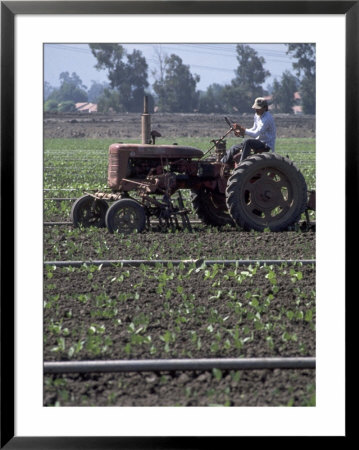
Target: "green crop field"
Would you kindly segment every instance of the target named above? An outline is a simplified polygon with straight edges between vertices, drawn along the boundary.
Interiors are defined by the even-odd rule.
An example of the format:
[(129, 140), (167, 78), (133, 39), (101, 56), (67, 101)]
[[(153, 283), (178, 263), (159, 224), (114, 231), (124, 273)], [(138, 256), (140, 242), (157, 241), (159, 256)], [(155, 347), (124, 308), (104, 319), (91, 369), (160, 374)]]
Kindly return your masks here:
[[(102, 140), (98, 139), (46, 139), (44, 143), (44, 189), (52, 191), (45, 191), (45, 198), (54, 198), (80, 197), (85, 190), (100, 190), (107, 187), (108, 146), (113, 143), (113, 139)], [(287, 156), (294, 161), (305, 177), (309, 189), (315, 189), (315, 140), (308, 138), (278, 139), (276, 151), (279, 155)], [(51, 220), (52, 217), (65, 219), (69, 217), (71, 204), (69, 201), (57, 202), (45, 201), (44, 210), (45, 220)], [(213, 145), (205, 138), (181, 138), (176, 141), (179, 145), (193, 146), (205, 152)], [(234, 139), (227, 139), (227, 148), (239, 141)], [(189, 197), (188, 193), (185, 197), (188, 207)], [(314, 213), (310, 219), (314, 219)]]

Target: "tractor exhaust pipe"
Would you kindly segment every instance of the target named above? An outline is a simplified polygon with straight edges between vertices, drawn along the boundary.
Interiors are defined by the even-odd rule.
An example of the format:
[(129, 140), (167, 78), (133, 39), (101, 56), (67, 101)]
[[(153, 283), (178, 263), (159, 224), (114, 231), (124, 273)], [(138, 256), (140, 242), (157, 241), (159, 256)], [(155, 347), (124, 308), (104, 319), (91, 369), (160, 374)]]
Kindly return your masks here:
[(144, 96), (144, 108), (142, 116), (141, 114), (142, 135), (142, 144), (147, 144), (151, 143), (151, 116), (148, 112), (148, 96)]

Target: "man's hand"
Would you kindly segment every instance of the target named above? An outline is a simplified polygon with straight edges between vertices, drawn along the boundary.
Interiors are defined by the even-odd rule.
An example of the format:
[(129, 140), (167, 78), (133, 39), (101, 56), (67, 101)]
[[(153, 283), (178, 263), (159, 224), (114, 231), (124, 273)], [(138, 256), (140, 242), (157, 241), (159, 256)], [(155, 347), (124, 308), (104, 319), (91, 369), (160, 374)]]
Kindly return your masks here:
[(234, 131), (235, 135), (239, 137), (244, 136), (245, 132), (245, 128), (240, 125), (241, 124), (234, 123), (232, 126), (232, 127)]

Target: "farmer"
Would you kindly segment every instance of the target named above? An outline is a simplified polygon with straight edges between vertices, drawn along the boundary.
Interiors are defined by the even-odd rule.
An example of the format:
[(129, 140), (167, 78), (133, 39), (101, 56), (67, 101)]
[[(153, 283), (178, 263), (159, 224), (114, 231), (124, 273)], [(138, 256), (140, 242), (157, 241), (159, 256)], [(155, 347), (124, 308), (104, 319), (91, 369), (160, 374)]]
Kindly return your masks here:
[(233, 158), (241, 149), (242, 151), (240, 162), (249, 156), (251, 149), (253, 149), (255, 153), (266, 152), (270, 151), (274, 152), (275, 148), (276, 133), (276, 129), (273, 117), (268, 110), (268, 103), (263, 97), (257, 97), (252, 107), (255, 111), (253, 128), (247, 129), (238, 124), (233, 124), (234, 132), (236, 136), (248, 136), (251, 138), (246, 140), (242, 143), (231, 147), (221, 161), (226, 164), (233, 165)]

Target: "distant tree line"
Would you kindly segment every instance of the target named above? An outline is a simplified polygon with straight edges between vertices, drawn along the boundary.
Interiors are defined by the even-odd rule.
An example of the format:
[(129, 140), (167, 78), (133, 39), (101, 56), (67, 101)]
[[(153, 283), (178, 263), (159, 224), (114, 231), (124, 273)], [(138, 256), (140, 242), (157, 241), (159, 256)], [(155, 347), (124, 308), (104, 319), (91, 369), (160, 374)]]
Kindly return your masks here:
[(285, 71), (279, 80), (274, 78), (273, 84), (263, 88), (265, 82), (271, 73), (264, 68), (265, 60), (251, 46), (240, 44), (236, 45), (236, 54), (238, 65), (234, 73), (234, 77), (229, 84), (224, 85), (213, 83), (204, 91), (197, 90), (197, 84), (200, 80), (199, 76), (191, 73), (189, 66), (184, 64), (181, 58), (176, 54), (165, 55), (160, 50), (156, 50), (158, 63), (153, 73), (155, 80), (151, 87), (148, 81), (148, 65), (145, 58), (138, 49), (129, 53), (119, 44), (90, 44), (90, 48), (97, 61), (95, 68), (107, 71), (108, 83), (98, 83), (93, 81), (89, 89), (83, 85), (82, 81), (76, 73), (64, 72), (60, 74), (60, 87), (54, 88), (45, 82), (44, 89), (45, 111), (69, 112), (75, 110), (75, 102), (90, 102), (97, 103), (99, 112), (142, 112), (144, 94), (149, 97), (150, 110), (163, 112), (240, 113), (252, 112), (251, 106), (254, 98), (261, 96), (270, 96), (273, 111), (280, 113), (291, 113), (298, 100), (294, 94), (299, 91), (303, 113), (315, 114), (315, 83), (316, 79), (315, 44), (287, 44), (287, 54), (293, 57), (293, 72)]
[(93, 81), (91, 87), (88, 89), (82, 82), (79, 76), (75, 73), (70, 74), (67, 72), (62, 72), (59, 77), (60, 81), (60, 87), (56, 88), (52, 87), (48, 82), (44, 82), (44, 110), (50, 112), (71, 112), (76, 111), (75, 104), (81, 102), (96, 102), (103, 94), (108, 85), (107, 83), (98, 83)]

